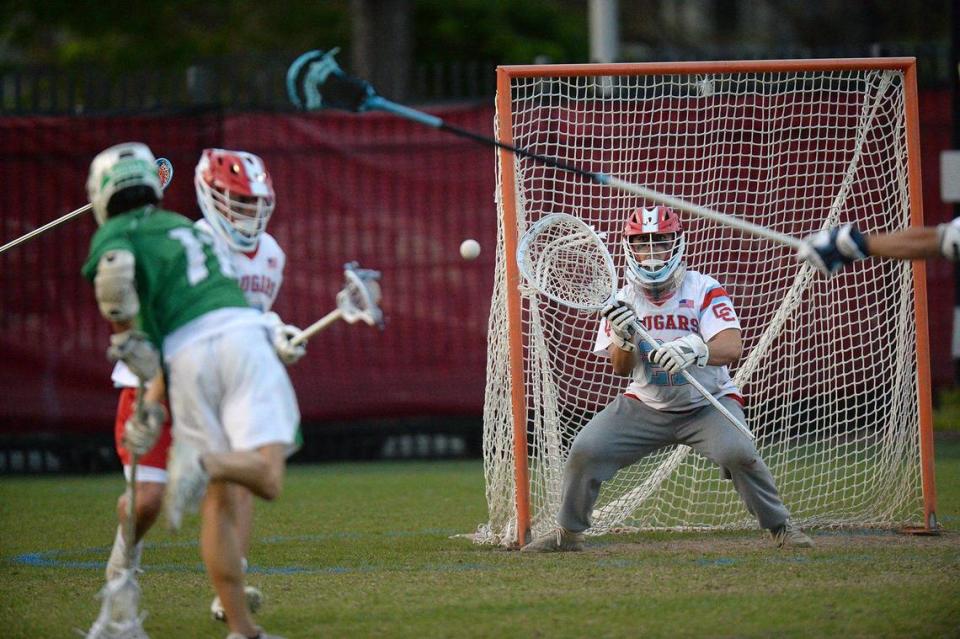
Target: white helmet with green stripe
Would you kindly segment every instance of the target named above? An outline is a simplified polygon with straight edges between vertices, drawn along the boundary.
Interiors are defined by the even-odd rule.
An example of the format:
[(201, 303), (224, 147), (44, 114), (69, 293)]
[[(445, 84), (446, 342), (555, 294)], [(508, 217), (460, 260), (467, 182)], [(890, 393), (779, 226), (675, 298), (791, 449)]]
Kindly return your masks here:
[[(97, 223), (101, 226), (110, 214), (115, 214), (150, 203), (159, 202), (162, 197), (162, 189), (153, 152), (144, 144), (137, 142), (129, 142), (113, 146), (99, 153), (92, 162), (87, 182), (87, 191)], [(111, 198), (124, 191), (125, 196), (111, 208)]]

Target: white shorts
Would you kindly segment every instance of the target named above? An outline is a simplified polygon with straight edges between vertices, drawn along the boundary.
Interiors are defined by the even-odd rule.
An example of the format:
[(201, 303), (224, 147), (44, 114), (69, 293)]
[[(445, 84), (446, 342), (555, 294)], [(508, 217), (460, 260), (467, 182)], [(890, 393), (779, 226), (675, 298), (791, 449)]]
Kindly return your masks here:
[(179, 349), (168, 360), (168, 395), (172, 415), (174, 440), (183, 438), (204, 452), (248, 451), (270, 444), (292, 445), (300, 417), (294, 390), (284, 367), (277, 356), (263, 326), (247, 324), (230, 328), (223, 332), (196, 340)]
[[(137, 469), (137, 483), (145, 482), (162, 483), (167, 483), (168, 474), (166, 469), (143, 465), (138, 464)], [(130, 476), (130, 465), (123, 465), (124, 478), (129, 482)]]

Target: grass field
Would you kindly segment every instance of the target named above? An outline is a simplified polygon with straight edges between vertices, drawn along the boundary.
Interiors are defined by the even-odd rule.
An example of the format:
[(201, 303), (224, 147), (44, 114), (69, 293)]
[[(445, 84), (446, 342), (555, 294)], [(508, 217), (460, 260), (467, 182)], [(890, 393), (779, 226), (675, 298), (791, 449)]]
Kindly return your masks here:
[[(590, 539), (584, 553), (555, 556), (529, 556), (449, 538), (452, 534), (470, 532), (486, 518), (480, 462), (376, 463), (291, 467), (283, 499), (273, 504), (258, 504), (249, 581), (262, 588), (268, 599), (258, 619), (267, 629), (291, 638), (342, 637), (960, 637), (960, 498), (960, 441), (940, 441), (937, 448), (938, 512), (948, 531), (940, 537), (911, 537), (883, 531), (814, 531), (818, 547), (812, 551), (776, 552), (759, 531), (729, 534), (644, 534)], [(0, 617), (6, 638), (74, 637), (72, 628), (87, 627), (96, 616), (103, 566), (114, 531), (113, 504), (123, 485), (118, 476), (4, 479), (0, 483)], [(223, 638), (228, 632), (207, 614), (212, 592), (200, 563), (195, 519), (177, 538), (158, 527), (149, 536), (142, 581), (147, 629), (154, 638)]]

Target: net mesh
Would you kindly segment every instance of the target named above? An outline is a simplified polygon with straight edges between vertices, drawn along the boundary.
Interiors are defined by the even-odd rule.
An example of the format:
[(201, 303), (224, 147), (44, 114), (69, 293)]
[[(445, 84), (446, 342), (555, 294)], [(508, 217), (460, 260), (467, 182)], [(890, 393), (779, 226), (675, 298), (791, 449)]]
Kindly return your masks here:
[[(866, 232), (891, 231), (909, 226), (904, 80), (901, 71), (865, 70), (732, 73), (511, 78), (509, 121), (514, 145), (596, 172), (603, 172), (796, 237), (851, 220)], [(913, 274), (910, 262), (864, 260), (829, 280), (796, 263), (789, 248), (683, 213), (687, 266), (719, 279), (736, 305), (743, 331), (744, 355), (732, 373), (747, 399), (747, 420), (794, 521), (803, 526), (886, 526), (916, 521), (923, 513), (920, 487)], [(633, 208), (653, 204), (527, 159), (515, 158), (512, 173), (498, 164), (500, 223), (496, 275), (488, 333), (488, 373), (484, 417), (484, 454), (489, 521), (476, 534), (479, 541), (509, 543), (516, 539), (516, 522), (509, 341), (511, 331), (521, 332), (524, 401), (532, 527), (535, 535), (553, 527), (560, 500), (563, 464), (575, 434), (625, 387), (625, 379), (613, 376), (607, 360), (592, 353), (598, 313), (571, 309), (529, 288), (520, 289), (521, 319), (513, 326), (507, 312), (505, 231), (503, 191), (511, 188), (515, 198), (518, 236), (547, 214), (565, 213), (581, 218), (601, 234), (622, 274), (621, 226)], [(624, 527), (644, 529), (740, 529), (757, 525), (717, 466), (683, 446), (664, 449), (622, 470), (602, 487), (590, 532), (600, 534)]]

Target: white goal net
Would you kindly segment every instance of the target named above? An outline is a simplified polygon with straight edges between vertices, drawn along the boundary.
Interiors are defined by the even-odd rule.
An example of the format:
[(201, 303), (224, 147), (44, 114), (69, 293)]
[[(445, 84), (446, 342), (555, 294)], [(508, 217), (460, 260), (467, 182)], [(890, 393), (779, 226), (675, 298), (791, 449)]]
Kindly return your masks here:
[[(867, 232), (891, 231), (911, 225), (909, 157), (906, 83), (902, 69), (684, 71), (651, 73), (638, 64), (635, 72), (620, 65), (614, 75), (509, 75), (509, 101), (500, 89), (497, 135), (517, 146), (595, 172), (601, 172), (797, 237), (847, 221)], [(791, 249), (682, 212), (688, 268), (714, 276), (730, 294), (741, 320), (745, 354), (732, 372), (747, 400), (747, 420), (794, 521), (803, 526), (890, 526), (921, 522), (923, 515), (918, 377), (916, 287), (911, 263), (867, 259), (829, 280), (795, 261)], [(525, 288), (508, 287), (508, 236), (517, 237), (545, 214), (566, 213), (580, 217), (603, 234), (622, 275), (621, 227), (630, 211), (651, 203), (530, 159), (498, 159), (499, 224), (496, 278), (489, 325), (487, 384), (484, 417), (485, 472), (489, 519), (476, 536), (479, 541), (509, 544), (517, 539), (517, 491), (529, 491), (529, 517), (533, 534), (551, 529), (560, 503), (563, 466), (573, 438), (591, 417), (624, 389), (628, 380), (613, 375), (606, 358), (592, 353), (598, 314), (568, 310)], [(622, 470), (603, 487), (593, 517), (593, 534), (619, 529), (738, 529), (758, 526), (718, 467), (682, 445), (666, 449)], [(516, 483), (515, 423), (522, 429), (527, 448), (528, 487)], [(514, 400), (510, 363), (518, 358), (522, 365), (522, 404)], [(512, 318), (507, 306), (510, 294), (518, 296), (520, 313)]]

